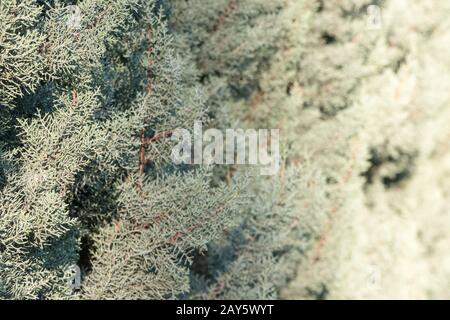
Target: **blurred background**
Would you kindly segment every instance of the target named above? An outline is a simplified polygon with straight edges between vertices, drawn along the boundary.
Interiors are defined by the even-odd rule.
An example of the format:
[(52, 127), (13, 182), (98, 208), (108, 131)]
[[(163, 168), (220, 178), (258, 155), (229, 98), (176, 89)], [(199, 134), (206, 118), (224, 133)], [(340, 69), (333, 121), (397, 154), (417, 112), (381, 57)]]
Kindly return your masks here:
[[(300, 166), (303, 175), (320, 176), (323, 182), (319, 198), (306, 196), (304, 191), (290, 191), (297, 199), (298, 216), (304, 225), (296, 232), (311, 235), (310, 244), (303, 249), (297, 266), (278, 264), (277, 271), (295, 268), (281, 290), (281, 297), (291, 299), (311, 298), (316, 299), (405, 299), (450, 298), (450, 47), (450, 5), (449, 1), (365, 0), (307, 1), (222, 1), (206, 6), (192, 0), (185, 6), (177, 4), (182, 16), (172, 19), (187, 35), (195, 61), (200, 70), (217, 122), (248, 127), (281, 128), (287, 157), (286, 166)], [(207, 18), (215, 8), (221, 15), (213, 20)], [(191, 28), (183, 29), (189, 22)]]

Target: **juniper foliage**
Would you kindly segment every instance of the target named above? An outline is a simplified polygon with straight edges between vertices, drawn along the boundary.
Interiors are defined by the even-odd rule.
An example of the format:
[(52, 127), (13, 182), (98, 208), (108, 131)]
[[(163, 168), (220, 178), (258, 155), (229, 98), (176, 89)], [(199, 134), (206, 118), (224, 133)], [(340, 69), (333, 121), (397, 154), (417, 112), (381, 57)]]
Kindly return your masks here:
[[(2, 120), (2, 182), (0, 198), (0, 291), (3, 298), (23, 299), (88, 298), (173, 298), (189, 291), (188, 273), (192, 251), (203, 249), (209, 241), (219, 236), (222, 228), (232, 223), (239, 192), (239, 187), (211, 186), (209, 172), (171, 165), (170, 151), (174, 143), (169, 139), (171, 131), (178, 127), (190, 128), (194, 120), (204, 119), (205, 107), (192, 80), (192, 70), (174, 50), (160, 6), (156, 1), (116, 1), (94, 0), (76, 2), (82, 14), (80, 27), (67, 22), (70, 17), (70, 2), (48, 1), (2, 1), (2, 32), (0, 52)], [(69, 267), (77, 263), (83, 270), (81, 292), (72, 292), (67, 284)]]
[[(448, 47), (449, 4), (425, 1), (363, 0), (324, 1), (320, 0), (49, 0), (0, 0), (0, 299), (156, 299), (391, 298), (437, 298), (447, 296), (449, 270), (446, 256), (450, 242), (448, 235), (449, 128)], [(170, 155), (175, 142), (170, 139), (174, 128), (192, 128), (195, 120), (217, 128), (281, 128), (282, 161), (279, 173), (266, 178), (246, 166), (206, 168), (173, 164)], [(384, 12), (379, 29), (368, 29), (368, 6), (376, 5)], [(74, 289), (68, 283), (74, 264), (82, 268), (81, 286)]]

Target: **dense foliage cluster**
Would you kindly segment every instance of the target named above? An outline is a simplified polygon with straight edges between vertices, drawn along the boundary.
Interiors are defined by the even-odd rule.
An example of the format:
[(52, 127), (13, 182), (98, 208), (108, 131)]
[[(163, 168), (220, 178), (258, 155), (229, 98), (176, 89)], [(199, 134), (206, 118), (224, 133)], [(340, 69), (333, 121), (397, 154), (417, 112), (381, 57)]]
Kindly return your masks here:
[[(389, 0), (275, 0), (0, 0), (0, 299), (153, 299), (396, 298), (446, 297), (450, 273), (449, 250), (450, 114), (449, 4), (444, 2)], [(282, 165), (275, 176), (263, 176), (252, 166), (235, 165), (211, 166), (176, 164), (171, 159), (174, 129), (192, 129), (195, 120), (214, 128), (280, 128)], [(368, 7), (375, 6), (382, 11), (377, 29), (369, 26)], [(81, 268), (81, 284), (73, 287), (73, 266)]]

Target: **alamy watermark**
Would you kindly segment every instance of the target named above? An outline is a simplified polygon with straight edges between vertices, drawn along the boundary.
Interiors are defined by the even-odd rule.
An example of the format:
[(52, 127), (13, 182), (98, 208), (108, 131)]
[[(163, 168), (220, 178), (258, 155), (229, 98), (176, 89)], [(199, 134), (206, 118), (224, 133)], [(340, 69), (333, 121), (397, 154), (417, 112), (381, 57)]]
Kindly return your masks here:
[(206, 165), (221, 164), (256, 165), (260, 166), (260, 175), (276, 175), (280, 167), (280, 133), (279, 129), (226, 129), (223, 131), (216, 129), (207, 129), (204, 133), (201, 121), (195, 121), (193, 131), (193, 138), (189, 130), (180, 128), (175, 130), (172, 134), (171, 140), (178, 142), (172, 150), (171, 159), (176, 164), (191, 164)]
[(381, 9), (379, 6), (375, 5), (369, 5), (367, 8), (367, 28), (370, 30), (380, 30), (382, 26), (382, 16)]
[(77, 30), (81, 28), (81, 24), (82, 18), (81, 9), (76, 5), (70, 5), (66, 7), (66, 9), (68, 14), (66, 24), (69, 29), (72, 29)]
[(69, 277), (67, 284), (72, 293), (77, 292), (75, 291), (80, 290), (81, 286), (81, 271), (79, 266), (75, 264), (70, 266), (67, 270)]

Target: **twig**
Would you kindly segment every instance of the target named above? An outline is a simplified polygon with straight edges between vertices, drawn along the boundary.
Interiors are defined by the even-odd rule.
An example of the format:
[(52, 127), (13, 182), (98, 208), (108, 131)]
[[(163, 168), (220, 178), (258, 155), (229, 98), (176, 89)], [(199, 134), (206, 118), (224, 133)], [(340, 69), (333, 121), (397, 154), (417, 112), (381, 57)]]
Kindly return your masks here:
[(230, 1), (225, 9), (223, 14), (219, 16), (216, 22), (213, 26), (211, 30), (211, 33), (217, 32), (222, 25), (224, 24), (225, 20), (231, 16), (233, 14), (237, 7), (237, 1), (235, 0), (230, 0)]
[(155, 134), (153, 137), (149, 138), (145, 138), (143, 141), (141, 140), (144, 145), (148, 145), (158, 140), (172, 136), (173, 132), (172, 130), (167, 130), (169, 131), (165, 131)]
[(72, 90), (72, 108), (75, 108), (76, 107), (78, 103), (78, 99), (77, 92), (76, 90)]

